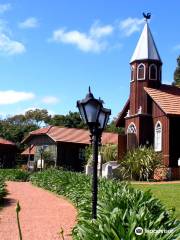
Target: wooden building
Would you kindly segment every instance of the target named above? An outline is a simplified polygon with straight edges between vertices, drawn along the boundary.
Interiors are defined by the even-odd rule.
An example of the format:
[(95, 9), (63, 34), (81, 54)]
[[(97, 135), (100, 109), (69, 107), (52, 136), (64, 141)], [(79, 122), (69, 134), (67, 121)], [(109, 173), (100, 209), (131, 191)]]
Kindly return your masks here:
[(146, 22), (130, 62), (131, 70), (130, 91), (130, 95), (123, 109), (119, 115), (117, 121), (117, 127), (125, 127), (125, 131), (127, 138), (126, 148), (129, 149), (143, 145), (153, 145), (155, 150), (162, 153), (162, 162), (168, 167), (170, 179), (180, 179), (180, 168), (178, 165), (178, 160), (180, 157), (180, 144), (178, 139), (180, 135), (180, 88), (170, 85), (162, 84), (162, 62), (156, 46), (147, 21)]
[(15, 160), (17, 149), (16, 144), (12, 142), (4, 139), (2, 138), (0, 138), (0, 168), (11, 168), (15, 166)]
[[(33, 160), (35, 164), (40, 158), (40, 149), (42, 146), (46, 146), (46, 151), (50, 151), (52, 160), (55, 166), (62, 166), (72, 170), (79, 171), (83, 170), (85, 157), (84, 152), (85, 147), (90, 144), (90, 135), (88, 130), (71, 128), (60, 127), (54, 126), (50, 126), (45, 128), (39, 129), (32, 132), (22, 141), (29, 146), (22, 154), (27, 156), (27, 158)], [(118, 134), (112, 133), (103, 133), (102, 140), (102, 144), (112, 143), (113, 144), (118, 144)]]

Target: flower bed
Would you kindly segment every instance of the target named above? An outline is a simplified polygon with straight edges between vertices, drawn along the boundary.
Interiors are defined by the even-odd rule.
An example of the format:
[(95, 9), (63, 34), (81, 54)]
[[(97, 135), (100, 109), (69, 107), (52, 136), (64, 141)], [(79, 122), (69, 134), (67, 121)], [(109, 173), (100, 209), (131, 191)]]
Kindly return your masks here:
[[(91, 220), (91, 181), (90, 177), (78, 173), (55, 170), (48, 170), (41, 173), (34, 173), (30, 178), (33, 184), (69, 198), (79, 210), (78, 218), (78, 222), (72, 232), (74, 240), (112, 240), (110, 239), (119, 240), (134, 240), (138, 237), (135, 233), (135, 227), (141, 227), (145, 230), (140, 239), (146, 239), (144, 240), (157, 239), (167, 240), (178, 239), (180, 232), (180, 222), (173, 217), (173, 212), (166, 210), (165, 208), (158, 199), (154, 198), (150, 192), (143, 192), (137, 189), (132, 188), (128, 184), (110, 180), (101, 179), (99, 183), (99, 187), (97, 220)], [(155, 230), (162, 230), (160, 231), (153, 231)]]

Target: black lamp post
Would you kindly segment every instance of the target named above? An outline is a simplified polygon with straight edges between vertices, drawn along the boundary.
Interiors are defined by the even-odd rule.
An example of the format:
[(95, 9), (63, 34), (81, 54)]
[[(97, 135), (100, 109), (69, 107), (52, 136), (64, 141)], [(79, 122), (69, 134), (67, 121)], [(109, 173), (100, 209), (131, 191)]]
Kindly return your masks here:
[(98, 154), (98, 145), (101, 141), (102, 132), (106, 126), (109, 119), (110, 113), (111, 115), (111, 110), (103, 107), (103, 101), (100, 99), (95, 99), (89, 87), (89, 92), (83, 100), (79, 101), (77, 101), (77, 106), (79, 110), (81, 116), (85, 123), (88, 125), (91, 135), (90, 135), (92, 139), (91, 138), (93, 149), (93, 168), (92, 189), (92, 218), (96, 220), (97, 214), (97, 203), (98, 183), (97, 174)]

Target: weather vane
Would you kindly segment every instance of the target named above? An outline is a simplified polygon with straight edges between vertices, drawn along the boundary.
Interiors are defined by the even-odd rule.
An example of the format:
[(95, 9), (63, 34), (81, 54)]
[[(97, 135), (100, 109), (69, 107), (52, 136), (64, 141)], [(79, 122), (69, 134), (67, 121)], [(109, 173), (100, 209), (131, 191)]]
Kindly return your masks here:
[(147, 21), (147, 20), (151, 18), (151, 13), (147, 13), (146, 15), (143, 11), (143, 18), (144, 16), (146, 23)]

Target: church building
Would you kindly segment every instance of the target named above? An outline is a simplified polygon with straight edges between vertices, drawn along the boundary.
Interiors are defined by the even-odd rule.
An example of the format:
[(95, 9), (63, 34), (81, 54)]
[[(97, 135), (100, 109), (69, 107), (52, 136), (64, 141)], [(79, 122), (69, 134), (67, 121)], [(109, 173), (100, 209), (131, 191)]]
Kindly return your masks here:
[(169, 179), (180, 179), (180, 167), (178, 163), (180, 158), (180, 88), (162, 83), (162, 62), (146, 18), (145, 25), (130, 62), (131, 71), (130, 88), (130, 95), (123, 109), (119, 114), (116, 125), (125, 128), (125, 133), (127, 138), (126, 145), (127, 150), (143, 145), (150, 146), (150, 145), (154, 146), (154, 150), (162, 153), (162, 161), (169, 170)]

